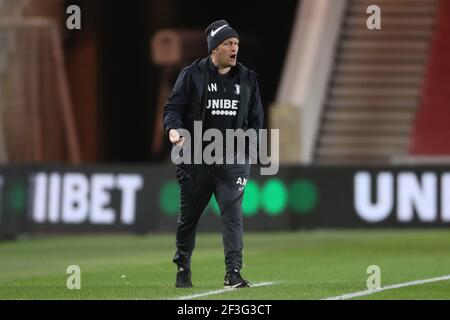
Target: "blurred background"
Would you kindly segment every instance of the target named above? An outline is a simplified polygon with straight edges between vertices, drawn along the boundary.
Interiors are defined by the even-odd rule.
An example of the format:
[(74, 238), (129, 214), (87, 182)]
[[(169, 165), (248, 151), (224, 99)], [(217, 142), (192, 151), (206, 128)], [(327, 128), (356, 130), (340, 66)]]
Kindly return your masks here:
[[(22, 1), (7, 1), (1, 1), (2, 41), (2, 81), (3, 139), (1, 157), (5, 163), (51, 161), (74, 163), (113, 162), (158, 162), (169, 157), (167, 150), (163, 150), (163, 144), (166, 140), (161, 130), (161, 104), (181, 68), (207, 55), (205, 29), (213, 20), (225, 18), (238, 29), (243, 38), (240, 59), (252, 68), (260, 71), (263, 98), (268, 103), (274, 101), (296, 11), (297, 1), (289, 1), (274, 14), (272, 6), (259, 4), (257, 15), (253, 3), (229, 2), (224, 10), (221, 5), (207, 0), (194, 5), (181, 1), (163, 1), (139, 0), (129, 4), (99, 0), (91, 1), (38, 0)], [(70, 5), (78, 5), (81, 10), (81, 30), (69, 30), (65, 24), (70, 15), (65, 12)], [(4, 110), (21, 109), (8, 116)], [(31, 132), (37, 133), (31, 142), (28, 136)], [(20, 123), (7, 125), (12, 118)], [(38, 131), (25, 132), (25, 128)]]
[[(248, 228), (258, 230), (313, 228), (317, 227), (448, 226), (450, 219), (450, 185), (447, 172), (450, 162), (450, 2), (445, 0), (319, 0), (285, 1), (281, 4), (254, 2), (175, 1), (135, 0), (131, 2), (98, 0), (0, 0), (0, 117), (1, 205), (0, 234), (9, 235), (19, 232), (108, 230), (147, 231), (174, 230), (179, 199), (173, 166), (169, 159), (170, 146), (162, 128), (162, 108), (180, 69), (207, 54), (204, 30), (213, 20), (226, 19), (241, 36), (239, 60), (258, 73), (265, 114), (265, 129), (280, 129), (280, 173), (274, 177), (260, 177), (254, 169), (254, 179), (245, 190), (244, 211)], [(201, 225), (206, 230), (219, 228), (217, 204), (213, 200)], [(381, 30), (369, 30), (366, 23), (371, 15), (366, 10), (373, 3), (381, 8)], [(81, 29), (69, 30), (65, 24), (72, 14), (66, 11), (73, 4), (81, 9)], [(391, 205), (383, 205), (386, 187), (391, 191)], [(398, 209), (403, 200), (407, 202), (405, 212)]]

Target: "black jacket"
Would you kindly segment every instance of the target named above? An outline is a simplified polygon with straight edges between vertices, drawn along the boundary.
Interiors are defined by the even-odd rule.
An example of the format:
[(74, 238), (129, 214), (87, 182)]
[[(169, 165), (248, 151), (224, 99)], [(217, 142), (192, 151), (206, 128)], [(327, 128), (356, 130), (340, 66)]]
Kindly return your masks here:
[[(183, 128), (192, 133), (194, 121), (204, 121), (207, 99), (207, 85), (209, 82), (209, 75), (208, 68), (211, 63), (210, 58), (208, 57), (202, 59), (198, 59), (189, 66), (183, 69), (180, 73), (172, 91), (166, 103), (164, 110), (164, 127), (167, 134), (172, 129)], [(257, 76), (255, 72), (238, 63), (235, 67), (239, 73), (241, 90), (240, 97), (240, 106), (235, 121), (234, 129), (240, 128), (245, 130), (251, 128), (258, 130), (262, 128), (264, 113), (260, 97), (257, 81)]]

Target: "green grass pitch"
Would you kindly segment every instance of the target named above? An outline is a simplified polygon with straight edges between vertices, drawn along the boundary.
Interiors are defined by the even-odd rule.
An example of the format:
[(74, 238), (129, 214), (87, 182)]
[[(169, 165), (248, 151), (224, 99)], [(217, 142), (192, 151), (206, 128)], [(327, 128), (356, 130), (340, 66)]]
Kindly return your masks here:
[[(209, 234), (199, 233), (197, 240), (197, 245), (193, 255), (192, 272), (193, 289), (178, 289), (174, 288), (176, 267), (171, 262), (174, 251), (174, 234), (158, 234), (142, 236), (118, 235), (65, 236), (0, 242), (0, 299), (172, 299), (222, 289), (224, 273), (223, 251), (220, 233)], [(266, 233), (244, 233), (244, 267), (241, 274), (252, 283), (277, 282), (273, 285), (241, 289), (201, 297), (200, 299), (319, 299), (366, 290), (367, 266), (378, 265), (381, 269), (381, 286), (432, 278), (450, 274), (450, 230), (410, 230), (406, 231), (394, 230), (348, 231), (313, 231)], [(450, 279), (437, 282), (405, 287), (371, 294), (358, 299), (450, 299)], [(65, 284), (70, 275), (65, 272), (69, 265), (78, 265), (81, 269), (81, 290), (69, 290)]]

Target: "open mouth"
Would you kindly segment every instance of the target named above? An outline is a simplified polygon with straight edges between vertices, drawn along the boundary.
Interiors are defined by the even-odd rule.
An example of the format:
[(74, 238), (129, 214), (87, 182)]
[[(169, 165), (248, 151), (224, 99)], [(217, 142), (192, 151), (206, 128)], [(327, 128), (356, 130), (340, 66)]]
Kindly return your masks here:
[(238, 55), (234, 54), (229, 57), (234, 60), (235, 60), (237, 56)]

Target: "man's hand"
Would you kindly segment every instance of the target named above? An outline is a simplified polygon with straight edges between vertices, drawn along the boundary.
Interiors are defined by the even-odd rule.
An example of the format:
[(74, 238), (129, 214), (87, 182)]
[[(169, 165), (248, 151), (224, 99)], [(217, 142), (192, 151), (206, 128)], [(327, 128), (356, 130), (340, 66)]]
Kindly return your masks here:
[(178, 146), (182, 146), (184, 142), (184, 137), (181, 137), (179, 133), (176, 129), (171, 129), (169, 132), (169, 138), (171, 142), (172, 143)]

